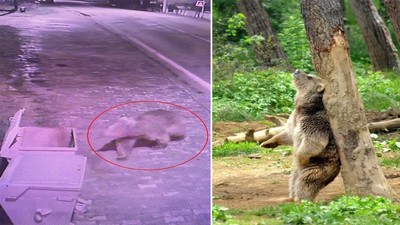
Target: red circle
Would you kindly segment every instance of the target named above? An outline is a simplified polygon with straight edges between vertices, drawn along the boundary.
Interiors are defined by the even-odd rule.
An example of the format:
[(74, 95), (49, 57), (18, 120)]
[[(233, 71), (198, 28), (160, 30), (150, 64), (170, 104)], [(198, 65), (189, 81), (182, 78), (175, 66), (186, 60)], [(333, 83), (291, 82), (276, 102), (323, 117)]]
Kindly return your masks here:
[[(131, 170), (143, 170), (147, 171), (162, 170), (170, 169), (182, 165), (191, 161), (197, 157), (206, 147), (207, 146), (209, 137), (207, 125), (205, 123), (197, 114), (190, 110), (180, 105), (168, 102), (153, 100), (140, 100), (138, 101), (133, 101), (120, 104), (111, 107), (105, 110), (96, 116), (89, 125), (87, 129), (86, 136), (87, 141), (91, 150), (100, 158), (105, 161), (113, 165), (123, 168)], [(122, 165), (119, 164), (109, 160), (105, 158), (96, 151), (91, 144), (89, 136), (90, 130), (95, 121), (99, 118), (104, 114), (109, 111), (116, 108), (130, 104), (134, 104), (136, 103), (158, 103), (171, 105), (187, 111), (191, 113), (194, 116), (201, 122), (204, 127), (206, 134), (206, 139), (204, 144), (200, 151), (198, 152), (192, 157), (187, 160), (177, 164), (171, 166), (159, 168), (135, 168)]]

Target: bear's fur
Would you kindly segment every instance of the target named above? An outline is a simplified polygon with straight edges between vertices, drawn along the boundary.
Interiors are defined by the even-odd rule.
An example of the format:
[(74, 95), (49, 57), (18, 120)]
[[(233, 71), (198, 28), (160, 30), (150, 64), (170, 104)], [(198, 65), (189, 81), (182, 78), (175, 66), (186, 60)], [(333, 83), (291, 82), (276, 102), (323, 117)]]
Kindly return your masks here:
[(97, 151), (116, 150), (117, 154), (117, 159), (125, 159), (127, 156), (127, 151), (135, 147), (140, 147), (145, 146), (155, 148), (163, 148), (167, 147), (169, 141), (182, 140), (185, 136), (185, 130), (180, 113), (166, 110), (159, 109), (157, 110), (151, 111), (144, 113), (133, 119), (125, 117), (121, 118), (104, 132), (104, 135), (113, 139)]
[(335, 179), (340, 170), (340, 161), (338, 151), (322, 99), (324, 88), (320, 78), (306, 74), (296, 69), (294, 76), (294, 85), (297, 91), (295, 99), (295, 108), (288, 120), (285, 131), (281, 132), (268, 142), (272, 143), (289, 144), (294, 146), (294, 153), (293, 170), (289, 182), (289, 194), (290, 198), (296, 201), (303, 200), (314, 200), (319, 191)]

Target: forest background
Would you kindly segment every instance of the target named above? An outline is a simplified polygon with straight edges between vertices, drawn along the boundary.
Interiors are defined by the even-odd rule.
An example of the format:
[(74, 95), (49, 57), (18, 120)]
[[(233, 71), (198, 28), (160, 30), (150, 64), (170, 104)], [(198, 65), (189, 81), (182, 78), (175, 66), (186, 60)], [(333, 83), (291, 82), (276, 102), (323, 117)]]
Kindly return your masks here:
[[(264, 7), (268, 14), (274, 31), (287, 57), (287, 62), (278, 63), (274, 68), (267, 67), (257, 60), (252, 49), (252, 44), (260, 40), (260, 36), (248, 36), (245, 27), (245, 18), (243, 14), (239, 13), (234, 0), (213, 0), (213, 121), (240, 121), (261, 119), (265, 114), (280, 113), (291, 113), (295, 91), (291, 85), (291, 74), (297, 68), (309, 73), (314, 73), (309, 46), (300, 9), (300, 0), (262, 0)], [(353, 69), (356, 75), (360, 93), (366, 110), (385, 110), (389, 108), (400, 108), (400, 97), (398, 90), (400, 83), (400, 73), (390, 71), (374, 71), (368, 53), (366, 45), (355, 17), (352, 12), (348, 1), (345, 0), (345, 21), (346, 33), (349, 43)], [(378, 0), (373, 0), (379, 13), (389, 30), (396, 48), (400, 50), (400, 46), (397, 40), (384, 5)]]

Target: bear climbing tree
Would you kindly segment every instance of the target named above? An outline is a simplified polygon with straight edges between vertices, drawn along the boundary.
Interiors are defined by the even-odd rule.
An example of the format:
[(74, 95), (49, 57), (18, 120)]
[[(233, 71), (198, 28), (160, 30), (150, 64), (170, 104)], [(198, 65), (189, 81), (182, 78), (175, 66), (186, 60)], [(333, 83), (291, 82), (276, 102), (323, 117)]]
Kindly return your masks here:
[(341, 172), (345, 187), (347, 193), (362, 195), (373, 194), (388, 197), (393, 197), (393, 191), (389, 185), (378, 163), (372, 141), (368, 130), (363, 107), (358, 91), (349, 53), (349, 47), (346, 39), (344, 25), (339, 0), (301, 0), (301, 6), (302, 12), (313, 58), (313, 63), (317, 73), (322, 79), (325, 86), (324, 96), (323, 100), (334, 135), (339, 151), (341, 163)]
[(297, 91), (295, 99), (295, 108), (286, 124), (287, 128), (284, 132), (282, 132), (274, 138), (290, 139), (293, 143), (294, 149), (293, 155), (294, 155), (293, 169), (289, 183), (289, 192), (290, 198), (296, 201), (303, 200), (314, 200), (319, 191), (335, 179), (340, 170), (340, 161), (338, 151), (322, 100), (323, 98), (324, 86), (320, 78), (306, 74), (297, 69), (294, 74), (294, 85)]

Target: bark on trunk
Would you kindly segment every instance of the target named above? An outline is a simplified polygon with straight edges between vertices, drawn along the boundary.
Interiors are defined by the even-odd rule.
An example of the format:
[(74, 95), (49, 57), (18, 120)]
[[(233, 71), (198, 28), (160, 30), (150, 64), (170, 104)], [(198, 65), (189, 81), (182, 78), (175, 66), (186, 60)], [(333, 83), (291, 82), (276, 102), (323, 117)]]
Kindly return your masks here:
[(389, 32), (382, 19), (379, 15), (375, 6), (373, 5), (372, 0), (349, 0), (352, 10), (356, 16), (357, 22), (361, 29), (362, 34), (365, 41), (374, 70), (400, 70), (400, 61), (398, 56), (397, 51), (393, 43)]
[(386, 8), (394, 29), (395, 34), (400, 44), (400, 1), (398, 0), (382, 0)]
[(265, 40), (258, 44), (254, 44), (253, 47), (256, 56), (259, 62), (264, 65), (269, 66), (275, 66), (278, 62), (286, 59), (284, 52), (278, 40), (273, 32), (271, 24), (267, 13), (262, 5), (261, 0), (237, 0), (237, 4), (239, 11), (245, 15), (246, 19), (246, 29), (249, 36), (259, 35), (263, 36)]
[(358, 91), (349, 53), (349, 48), (347, 40), (344, 33), (344, 25), (340, 10), (340, 5), (338, 0), (302, 0), (301, 3), (302, 12), (313, 58), (313, 63), (317, 72), (322, 79), (325, 85), (324, 98), (324, 103), (338, 147), (342, 164), (341, 171), (345, 187), (347, 193), (352, 194), (365, 195), (370, 194), (388, 197), (393, 197), (393, 192), (379, 166), (373, 145), (367, 125), (363, 107)]

